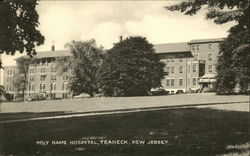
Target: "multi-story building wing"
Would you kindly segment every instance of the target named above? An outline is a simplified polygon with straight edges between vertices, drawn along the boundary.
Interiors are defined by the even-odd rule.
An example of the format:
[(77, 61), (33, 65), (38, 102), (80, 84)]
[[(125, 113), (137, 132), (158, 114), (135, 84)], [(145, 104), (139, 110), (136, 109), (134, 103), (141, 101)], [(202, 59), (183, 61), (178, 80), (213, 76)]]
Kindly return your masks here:
[(190, 42), (172, 43), (162, 44), (158, 44), (154, 47), (156, 51), (160, 56), (162, 61), (166, 63), (165, 69), (168, 74), (162, 83), (163, 88), (171, 92), (175, 92), (179, 90), (187, 91), (200, 89), (201, 92), (205, 88), (213, 88), (215, 80), (216, 72), (216, 67), (217, 59), (219, 51), (219, 43), (223, 41), (222, 37), (217, 39), (211, 39), (191, 40)]
[(5, 88), (5, 91), (11, 95), (13, 99), (14, 97), (15, 99), (18, 95), (17, 96), (18, 92), (16, 91), (16, 87), (15, 89), (13, 82), (14, 82), (14, 79), (18, 71), (17, 68), (17, 66), (5, 66), (4, 69), (3, 80), (3, 84)]
[[(68, 86), (69, 84), (70, 71), (63, 73), (59, 73), (57, 69), (56, 68), (56, 58), (63, 56), (71, 56), (71, 54), (69, 50), (61, 50), (55, 51), (51, 50), (53, 51), (40, 52), (36, 53), (38, 54), (32, 58), (33, 60), (31, 64), (29, 65), (27, 90), (25, 93), (27, 98), (32, 97), (38, 94), (46, 96), (46, 98), (50, 99), (59, 98), (68, 98), (70, 94)], [(19, 93), (17, 91), (13, 92), (9, 92), (11, 91), (9, 87), (14, 85), (13, 84), (12, 79), (14, 79), (10, 77), (15, 75), (13, 73), (12, 75), (8, 72), (12, 71), (17, 70), (17, 69), (16, 65), (15, 67), (6, 67), (4, 75), (4, 85), (6, 89), (6, 91), (13, 95), (14, 99), (16, 96), (17, 98)], [(23, 57), (27, 57), (29, 56), (25, 56)], [(11, 79), (12, 81), (8, 80)]]

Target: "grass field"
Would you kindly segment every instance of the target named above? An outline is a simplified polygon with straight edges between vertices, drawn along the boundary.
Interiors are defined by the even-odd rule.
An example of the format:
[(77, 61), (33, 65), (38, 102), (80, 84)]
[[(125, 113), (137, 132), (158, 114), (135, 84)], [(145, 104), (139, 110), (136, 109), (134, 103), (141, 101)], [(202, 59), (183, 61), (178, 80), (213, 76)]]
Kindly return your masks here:
[[(146, 112), (123, 114), (85, 117), (35, 121), (31, 121), (15, 123), (1, 124), (0, 135), (0, 154), (27, 155), (118, 155), (200, 155), (218, 155), (228, 153), (241, 153), (246, 154), (249, 150), (249, 138), (248, 134), (249, 120), (249, 112), (224, 111), (208, 109), (201, 109), (189, 108), (187, 109), (180, 109)], [(42, 146), (36, 143), (36, 141), (45, 140), (52, 141), (64, 140), (68, 142), (71, 140), (86, 140), (115, 139), (124, 139), (129, 141), (134, 140), (166, 140), (169, 142), (165, 145), (150, 145), (146, 144), (142, 145), (69, 145), (50, 145)]]

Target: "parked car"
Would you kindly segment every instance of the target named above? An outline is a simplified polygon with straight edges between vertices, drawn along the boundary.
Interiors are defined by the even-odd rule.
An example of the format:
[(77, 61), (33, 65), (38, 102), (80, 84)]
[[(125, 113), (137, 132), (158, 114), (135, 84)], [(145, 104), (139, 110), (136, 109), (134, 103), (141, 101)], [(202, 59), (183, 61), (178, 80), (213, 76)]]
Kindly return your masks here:
[(177, 89), (176, 94), (183, 94), (185, 92), (182, 90), (178, 90)]
[(155, 91), (151, 91), (152, 95), (156, 95), (154, 96), (159, 95), (168, 95), (169, 93), (170, 92), (163, 89), (159, 89)]
[(88, 98), (92, 97), (88, 94), (86, 93), (82, 93), (76, 96), (74, 96), (75, 99), (80, 98)]
[(34, 101), (45, 100), (46, 98), (44, 94), (34, 94), (33, 96), (27, 99), (27, 101)]
[(93, 97), (104, 97), (104, 94), (102, 93), (98, 93), (93, 95), (95, 96)]

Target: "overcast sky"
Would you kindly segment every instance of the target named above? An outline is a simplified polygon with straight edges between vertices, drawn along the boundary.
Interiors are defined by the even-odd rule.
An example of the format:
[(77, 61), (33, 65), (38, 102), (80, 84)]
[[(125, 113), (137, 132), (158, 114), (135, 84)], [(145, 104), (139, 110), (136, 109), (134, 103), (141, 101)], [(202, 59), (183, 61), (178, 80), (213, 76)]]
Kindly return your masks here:
[[(227, 30), (235, 23), (230, 23), (222, 25), (215, 25), (211, 20), (206, 20), (204, 14), (206, 10), (203, 10), (194, 16), (187, 16), (177, 12), (171, 12), (164, 9), (164, 6), (166, 6), (177, 3), (176, 1), (74, 1), (40, 1), (37, 9), (40, 16), (40, 26), (38, 28), (45, 37), (45, 41), (44, 45), (37, 47), (37, 51), (49, 51), (54, 39), (56, 50), (60, 50), (65, 49), (64, 44), (72, 40), (89, 40), (93, 38), (96, 40), (98, 45), (102, 45), (107, 49), (112, 47), (113, 43), (119, 41), (119, 36), (141, 35), (147, 38), (153, 44), (173, 42), (183, 42), (195, 39), (227, 37)], [(15, 65), (14, 58), (19, 57), (20, 54), (13, 56), (2, 55), (4, 65)]]

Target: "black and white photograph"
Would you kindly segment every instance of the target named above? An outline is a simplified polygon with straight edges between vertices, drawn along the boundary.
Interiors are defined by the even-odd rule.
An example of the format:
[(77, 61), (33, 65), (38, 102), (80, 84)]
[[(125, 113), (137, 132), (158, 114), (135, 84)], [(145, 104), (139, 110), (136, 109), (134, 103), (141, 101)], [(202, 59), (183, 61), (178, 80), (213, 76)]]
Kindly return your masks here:
[(249, 21), (249, 0), (97, 0), (0, 0), (0, 156), (113, 156), (250, 156), (250, 120), (249, 116), (250, 96), (250, 50)]

